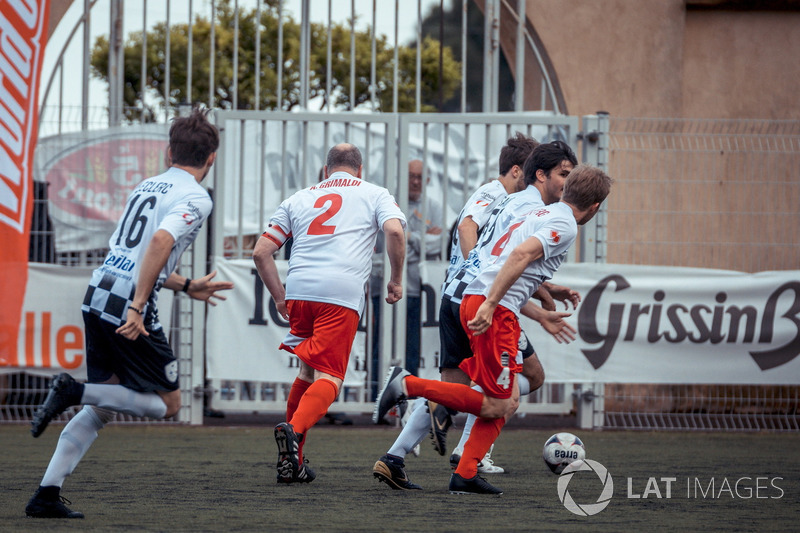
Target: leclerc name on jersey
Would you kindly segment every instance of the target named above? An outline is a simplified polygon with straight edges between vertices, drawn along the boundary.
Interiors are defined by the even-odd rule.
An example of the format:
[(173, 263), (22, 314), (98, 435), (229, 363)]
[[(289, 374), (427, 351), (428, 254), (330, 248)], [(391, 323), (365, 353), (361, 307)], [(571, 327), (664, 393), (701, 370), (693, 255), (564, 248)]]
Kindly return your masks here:
[(359, 186), (364, 182), (360, 179), (340, 178), (335, 179), (328, 179), (317, 185), (312, 186), (308, 189), (313, 190), (324, 188), (335, 187), (342, 187)]

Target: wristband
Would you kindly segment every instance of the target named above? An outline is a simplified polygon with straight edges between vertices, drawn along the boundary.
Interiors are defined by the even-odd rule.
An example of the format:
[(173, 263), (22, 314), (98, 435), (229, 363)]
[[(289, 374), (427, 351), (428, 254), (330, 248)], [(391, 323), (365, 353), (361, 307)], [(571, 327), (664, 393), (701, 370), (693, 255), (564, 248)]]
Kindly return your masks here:
[(140, 315), (143, 315), (143, 310), (137, 308), (131, 305), (132, 306), (128, 306), (128, 309), (134, 311)]
[(181, 288), (182, 292), (188, 293), (189, 288), (190, 284), (192, 281), (193, 280), (187, 277), (182, 289)]

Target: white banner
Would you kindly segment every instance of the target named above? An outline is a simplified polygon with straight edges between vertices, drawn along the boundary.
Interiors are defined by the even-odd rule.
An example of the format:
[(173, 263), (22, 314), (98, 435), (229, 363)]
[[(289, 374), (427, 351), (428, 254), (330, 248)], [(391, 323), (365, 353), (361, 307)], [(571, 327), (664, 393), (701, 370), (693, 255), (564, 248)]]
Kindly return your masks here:
[[(77, 379), (86, 379), (85, 340), (81, 307), (93, 267), (72, 267), (35, 263), (28, 263), (28, 280), (18, 334), (17, 357), (0, 366), (0, 373), (24, 371), (30, 375), (50, 376), (66, 371)], [(172, 291), (166, 290), (159, 293), (158, 307), (160, 320), (168, 335), (173, 296)]]
[[(596, 264), (567, 264), (562, 266), (553, 282), (578, 290), (584, 300), (568, 320), (580, 331), (577, 340), (569, 344), (559, 344), (536, 323), (522, 317), (521, 322), (544, 367), (548, 381), (561, 382), (773, 384), (800, 384), (800, 270), (751, 274), (720, 270)], [(233, 280), (237, 287), (223, 304), (210, 309), (207, 340), (209, 377), (217, 378), (290, 383), (297, 374), (295, 357), (276, 349), (289, 327), (278, 316), (250, 260), (228, 261), (216, 258), (221, 279)], [(447, 264), (428, 261), (424, 273), (421, 376), (438, 378), (439, 337), (437, 320), (441, 281)], [(348, 384), (364, 383), (364, 332), (357, 334), (358, 351), (352, 356)], [(279, 262), (283, 277), (286, 263)]]
[[(211, 379), (222, 379), (284, 383), (292, 383), (298, 374), (299, 362), (298, 357), (278, 348), (289, 329), (289, 325), (278, 314), (274, 304), (258, 275), (252, 260), (225, 260), (217, 257), (218, 279), (234, 282), (235, 289), (225, 294), (227, 300), (216, 306), (209, 306), (206, 335), (207, 357), (207, 377)], [(365, 365), (366, 341), (365, 318), (363, 317), (354, 341), (344, 386), (364, 386), (366, 376)], [(281, 279), (285, 279), (288, 261), (277, 261)]]

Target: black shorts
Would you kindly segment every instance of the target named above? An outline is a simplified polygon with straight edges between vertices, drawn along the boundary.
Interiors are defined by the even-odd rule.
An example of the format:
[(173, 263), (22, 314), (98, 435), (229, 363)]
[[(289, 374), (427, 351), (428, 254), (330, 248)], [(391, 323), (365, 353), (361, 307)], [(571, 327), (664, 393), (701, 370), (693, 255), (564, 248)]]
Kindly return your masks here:
[(459, 314), (460, 305), (447, 298), (442, 298), (439, 314), (440, 358), (440, 372), (444, 369), (450, 369), (459, 368), (460, 363), (473, 355), (470, 345), (468, 336), (462, 327)]
[(520, 329), (520, 335), (518, 343), (518, 350), (521, 352), (523, 360), (529, 357), (534, 354), (535, 350), (532, 344), (531, 344), (524, 331)]
[(139, 392), (172, 391), (179, 389), (179, 381), (178, 362), (174, 355), (162, 329), (155, 331), (148, 330), (149, 336), (140, 335), (135, 341), (131, 341), (116, 333), (118, 326), (103, 320), (95, 314), (83, 311), (86, 337), (87, 371), (89, 383), (102, 383), (108, 381), (114, 374), (118, 377), (121, 385)]

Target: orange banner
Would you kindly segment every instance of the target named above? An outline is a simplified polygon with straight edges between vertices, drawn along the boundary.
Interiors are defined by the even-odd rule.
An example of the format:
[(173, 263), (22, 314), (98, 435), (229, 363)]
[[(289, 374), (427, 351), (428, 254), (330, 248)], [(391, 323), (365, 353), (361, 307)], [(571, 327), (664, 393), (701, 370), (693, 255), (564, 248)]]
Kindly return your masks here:
[(3, 0), (0, 4), (0, 293), (2, 300), (0, 307), (0, 366), (18, 366), (17, 339), (26, 287), (30, 221), (32, 205), (32, 170), (34, 149), (37, 141), (38, 119), (38, 97), (41, 68), (47, 36), (49, 4), (48, 0)]

